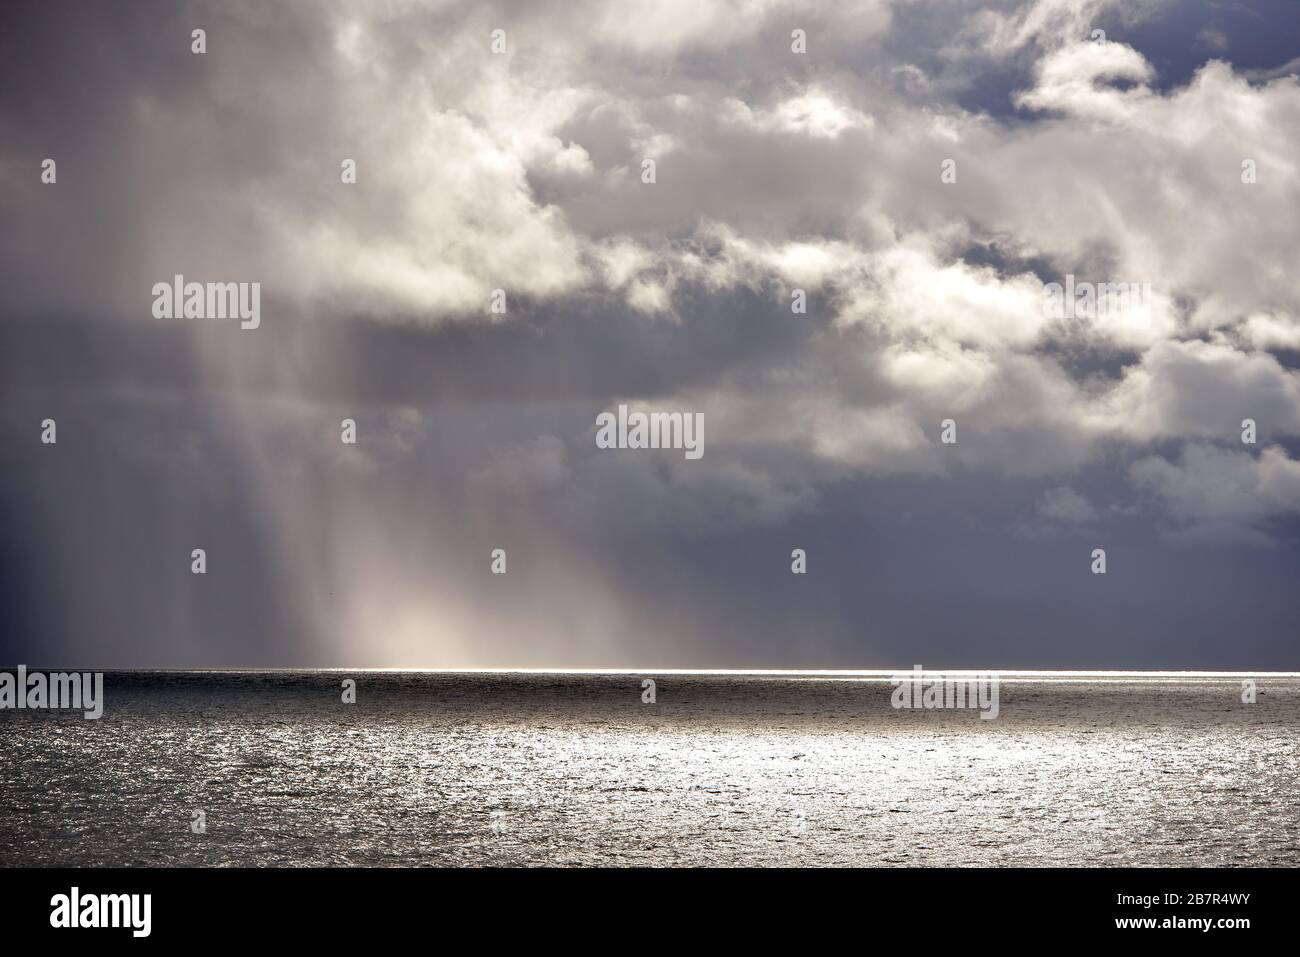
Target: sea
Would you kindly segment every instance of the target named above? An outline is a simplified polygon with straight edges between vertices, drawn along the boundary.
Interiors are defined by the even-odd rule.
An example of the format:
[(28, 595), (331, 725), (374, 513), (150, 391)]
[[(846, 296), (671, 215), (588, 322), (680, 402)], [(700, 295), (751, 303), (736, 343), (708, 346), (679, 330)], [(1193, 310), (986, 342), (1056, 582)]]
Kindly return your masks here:
[(895, 708), (895, 685), (880, 673), (481, 672), (331, 671), (106, 671), (103, 717), (92, 721), (73, 711), (0, 710), (0, 866), (1049, 866), (1293, 866), (1300, 863), (1300, 677), (1274, 675), (1001, 673), (995, 720), (972, 708)]

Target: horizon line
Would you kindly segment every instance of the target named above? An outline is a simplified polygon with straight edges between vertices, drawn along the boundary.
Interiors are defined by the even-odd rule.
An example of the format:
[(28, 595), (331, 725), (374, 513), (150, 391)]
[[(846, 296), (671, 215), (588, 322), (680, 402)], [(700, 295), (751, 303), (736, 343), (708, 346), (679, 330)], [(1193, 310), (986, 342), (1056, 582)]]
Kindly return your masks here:
[(0, 667), (0, 671), (14, 671), (21, 666), (27, 671), (72, 671), (248, 674), (277, 672), (433, 674), (647, 675), (862, 677), (891, 677), (899, 675), (993, 675), (1017, 678), (1089, 677), (1162, 678), (1227, 678), (1250, 677), (1299, 678), (1299, 671), (1098, 670), (1077, 670), (969, 669), (922, 668), (918, 673), (915, 666), (902, 669), (719, 669), (645, 668), (466, 667), (452, 668), (396, 667), (157, 667), (55, 668), (14, 665)]

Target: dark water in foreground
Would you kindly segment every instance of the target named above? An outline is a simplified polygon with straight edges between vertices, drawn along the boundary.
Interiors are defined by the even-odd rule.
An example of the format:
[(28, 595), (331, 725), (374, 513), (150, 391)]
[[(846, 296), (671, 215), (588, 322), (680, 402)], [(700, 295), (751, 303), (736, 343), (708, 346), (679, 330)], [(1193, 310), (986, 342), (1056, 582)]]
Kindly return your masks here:
[[(1300, 862), (1300, 679), (1262, 677), (1258, 702), (1242, 704), (1240, 679), (1002, 680), (998, 720), (980, 720), (976, 711), (909, 711), (892, 709), (886, 680), (658, 674), (656, 704), (641, 703), (640, 675), (136, 672), (105, 675), (106, 714), (97, 722), (66, 712), (0, 711), (0, 863), (7, 865), (578, 865), (975, 865), (1294, 865)], [(340, 682), (350, 674), (359, 680), (356, 705), (340, 703)], [(195, 810), (206, 812), (206, 834), (190, 832)]]

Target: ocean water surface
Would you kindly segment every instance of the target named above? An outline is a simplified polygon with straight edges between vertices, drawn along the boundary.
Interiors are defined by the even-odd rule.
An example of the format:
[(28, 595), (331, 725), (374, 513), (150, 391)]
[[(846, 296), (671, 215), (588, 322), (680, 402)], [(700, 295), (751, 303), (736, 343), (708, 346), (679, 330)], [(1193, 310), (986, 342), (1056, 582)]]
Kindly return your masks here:
[[(997, 720), (981, 720), (976, 710), (895, 710), (887, 678), (837, 675), (321, 672), (110, 672), (105, 675), (105, 714), (94, 722), (75, 712), (0, 711), (0, 865), (898, 865), (1296, 865), (1300, 860), (1300, 678), (1261, 676), (1256, 703), (1243, 703), (1241, 677), (1003, 677)], [(357, 703), (342, 703), (341, 682), (357, 680)], [(655, 704), (642, 703), (641, 680), (657, 681)], [(205, 815), (205, 833), (190, 830), (196, 810)]]

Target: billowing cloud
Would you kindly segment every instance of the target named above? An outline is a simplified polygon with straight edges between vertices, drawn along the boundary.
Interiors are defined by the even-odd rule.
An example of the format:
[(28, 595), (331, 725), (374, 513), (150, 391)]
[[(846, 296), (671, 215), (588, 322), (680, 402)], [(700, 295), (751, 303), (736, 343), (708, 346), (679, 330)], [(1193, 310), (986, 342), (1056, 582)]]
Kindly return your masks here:
[(1186, 445), (1175, 463), (1153, 455), (1135, 462), (1131, 469), (1133, 480), (1163, 500), (1177, 525), (1176, 534), (1189, 540), (1214, 541), (1220, 537), (1260, 544), (1273, 543), (1265, 530), (1272, 519), (1300, 512), (1300, 463), (1276, 446), (1265, 448), (1258, 457), (1201, 444)]
[[(648, 649), (665, 662), (878, 662), (901, 648), (927, 565), (917, 554), (910, 579), (874, 553), (873, 573), (896, 584), (897, 617), (873, 630), (829, 593), (788, 595), (762, 576), (785, 568), (795, 542), (838, 555), (839, 570), (862, 558), (849, 530), (871, 525), (901, 563), (920, 538), (950, 557), (957, 590), (1042, 572), (1030, 548), (1077, 547), (1076, 537), (1124, 528), (1153, 547), (1270, 545), (1294, 567), (1294, 456), (1300, 436), (1300, 281), (1293, 262), (1300, 243), (1300, 82), (1276, 61), (1261, 65), (1218, 11), (1205, 11), (1197, 62), (1172, 80), (1147, 28), (1188, 12), (1171, 3), (1046, 0), (970, 6), (950, 0), (825, 5), (797, 0), (449, 4), (413, 1), (381, 5), (141, 4), (114, 18), (83, 2), (9, 12), (0, 35), (0, 271), (4, 425), (22, 437), (47, 414), (61, 417), (59, 451), (87, 483), (62, 510), (42, 493), (69, 480), (52, 456), (11, 471), (4, 507), (25, 517), (12, 554), (32, 554), (30, 630), (76, 652), (96, 619), (138, 632), (141, 660), (166, 658), (169, 632), (250, 634), (229, 655), (331, 662), (353, 647), (362, 663), (622, 663)], [(216, 536), (228, 557), (225, 600), (168, 578), (166, 613), (141, 622), (156, 575), (137, 563), (103, 571), (99, 556), (127, 527), (141, 555), (184, 554), (195, 536)], [(149, 289), (174, 276), (263, 284), (259, 330), (152, 319)], [(592, 422), (620, 404), (704, 414), (705, 457), (595, 449)], [(63, 562), (111, 580), (92, 589), (85, 610), (44, 615)], [(511, 551), (510, 588), (483, 573), (493, 547)], [(1101, 290), (1090, 309), (1050, 296), (1052, 286)], [(821, 629), (800, 659), (784, 637), (811, 620)], [(358, 422), (356, 447), (337, 441), (342, 418)], [(99, 409), (110, 409), (122, 449), (107, 440)], [(207, 53), (189, 52), (190, 29), (207, 30)], [(45, 157), (58, 160), (57, 184), (39, 182)], [(261, 645), (255, 624), (289, 635)], [(1135, 615), (1159, 618), (1154, 596)]]

